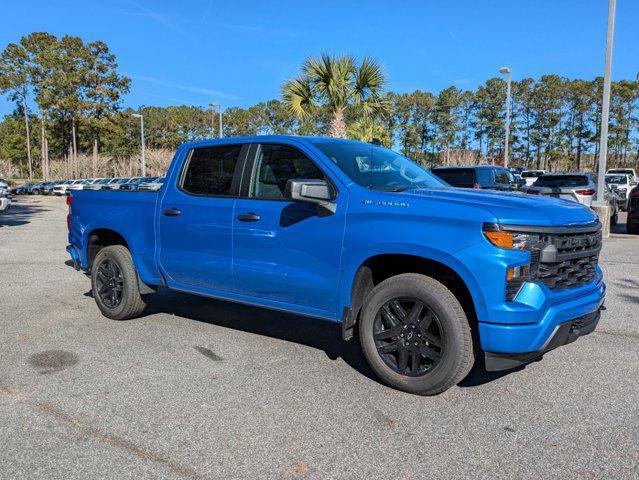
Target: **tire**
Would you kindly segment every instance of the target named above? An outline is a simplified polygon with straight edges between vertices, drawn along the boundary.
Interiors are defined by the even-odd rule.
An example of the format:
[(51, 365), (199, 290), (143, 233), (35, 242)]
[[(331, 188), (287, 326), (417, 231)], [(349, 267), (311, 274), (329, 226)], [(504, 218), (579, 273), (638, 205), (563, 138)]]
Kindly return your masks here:
[(639, 234), (639, 223), (631, 223), (629, 218), (627, 221), (627, 233), (637, 235)]
[[(145, 298), (140, 294), (137, 274), (129, 250), (121, 245), (112, 245), (102, 249), (96, 254), (91, 272), (92, 293), (98, 307), (105, 317), (116, 320), (123, 320), (137, 317), (141, 314), (146, 306)], [(120, 293), (114, 302), (110, 294), (112, 290), (101, 288), (105, 283), (104, 279), (109, 277), (114, 272), (118, 273), (111, 278), (115, 279), (113, 283), (120, 286)]]
[(612, 226), (616, 226), (618, 222), (618, 212), (617, 209), (611, 217), (610, 222)]
[[(370, 366), (380, 379), (393, 388), (420, 395), (435, 395), (448, 389), (463, 379), (472, 368), (475, 358), (471, 328), (461, 305), (449, 289), (435, 279), (423, 275), (410, 273), (394, 276), (382, 282), (373, 289), (366, 298), (359, 323), (360, 340), (364, 354)], [(392, 348), (400, 342), (392, 343), (393, 339), (378, 340), (399, 327), (406, 346), (407, 337), (412, 346), (415, 339), (417, 347), (410, 346), (409, 363), (413, 362), (417, 356), (417, 362), (433, 363), (429, 366), (419, 365), (401, 369), (401, 352), (384, 353), (379, 350), (381, 342), (389, 342), (393, 345), (385, 344), (380, 348)], [(415, 304), (422, 304), (422, 318), (430, 317), (428, 333), (422, 329), (424, 320), (418, 320), (419, 326), (408, 328), (409, 322), (400, 320), (400, 316), (387, 314), (389, 306), (392, 311), (395, 300), (400, 298), (400, 304), (411, 306), (411, 299), (415, 299)], [(392, 325), (390, 321), (392, 316), (401, 323), (401, 327), (395, 325), (386, 330), (379, 330), (385, 321)], [(440, 332), (439, 360), (432, 352), (437, 349), (433, 327)], [(411, 312), (405, 311), (405, 319), (410, 320)]]

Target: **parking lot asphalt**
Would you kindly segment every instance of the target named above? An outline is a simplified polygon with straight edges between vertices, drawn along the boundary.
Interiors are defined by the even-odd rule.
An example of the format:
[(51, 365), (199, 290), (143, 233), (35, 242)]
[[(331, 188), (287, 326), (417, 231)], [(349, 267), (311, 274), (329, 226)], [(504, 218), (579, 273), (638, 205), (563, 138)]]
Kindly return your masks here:
[(639, 237), (616, 233), (605, 241), (601, 260), (608, 287), (607, 306), (596, 332), (545, 356), (544, 360), (513, 372), (489, 374), (477, 367), (461, 384), (436, 397), (420, 397), (396, 391), (379, 383), (368, 368), (356, 343), (342, 343), (338, 324), (165, 291), (153, 296), (144, 318), (118, 322), (102, 317), (90, 296), (90, 279), (68, 265), (64, 198), (16, 197), (13, 208), (0, 219), (0, 478), (77, 478), (310, 479), (355, 478), (639, 478)]

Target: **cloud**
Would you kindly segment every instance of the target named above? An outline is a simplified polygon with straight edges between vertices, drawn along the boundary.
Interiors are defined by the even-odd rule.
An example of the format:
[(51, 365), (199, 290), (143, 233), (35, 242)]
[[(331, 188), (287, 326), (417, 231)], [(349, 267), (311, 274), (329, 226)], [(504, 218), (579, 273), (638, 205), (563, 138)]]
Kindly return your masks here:
[(169, 88), (180, 90), (216, 98), (228, 100), (238, 100), (237, 96), (224, 92), (218, 90), (195, 86), (172, 83), (157, 78), (132, 74), (125, 74), (135, 80), (141, 81)]
[(147, 7), (133, 0), (126, 0), (126, 3), (135, 9), (135, 11), (115, 10), (111, 10), (117, 13), (130, 16), (139, 16), (156, 22), (190, 40), (197, 43), (198, 39), (187, 30), (184, 29), (179, 26), (169, 17)]

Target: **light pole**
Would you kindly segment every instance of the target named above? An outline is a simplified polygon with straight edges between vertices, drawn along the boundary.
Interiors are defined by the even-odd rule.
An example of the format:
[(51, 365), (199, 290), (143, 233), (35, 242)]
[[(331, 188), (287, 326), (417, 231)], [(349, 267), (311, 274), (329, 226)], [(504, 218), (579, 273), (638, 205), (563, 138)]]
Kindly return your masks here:
[(216, 106), (219, 108), (219, 138), (223, 137), (222, 111), (222, 107), (220, 103), (215, 102), (211, 102), (210, 104), (211, 108), (211, 114), (212, 130), (214, 130), (214, 110)]
[[(597, 207), (606, 207), (606, 202), (604, 198), (605, 190), (605, 176), (607, 156), (609, 111), (611, 83), (611, 70), (613, 47), (615, 18), (616, 0), (609, 0), (608, 22), (607, 26), (606, 49), (604, 80), (600, 134), (599, 160), (596, 202), (592, 204)], [(608, 222), (602, 222), (604, 225)]]
[(509, 139), (510, 117), (510, 107), (511, 85), (511, 70), (507, 67), (503, 67), (499, 69), (499, 72), (503, 74), (507, 74), (507, 86), (506, 109), (505, 136), (504, 157), (504, 168), (508, 168), (509, 152)]
[(144, 177), (146, 176), (145, 153), (145, 148), (144, 125), (144, 118), (142, 114), (137, 114), (133, 113), (132, 117), (140, 119), (141, 131), (141, 176)]

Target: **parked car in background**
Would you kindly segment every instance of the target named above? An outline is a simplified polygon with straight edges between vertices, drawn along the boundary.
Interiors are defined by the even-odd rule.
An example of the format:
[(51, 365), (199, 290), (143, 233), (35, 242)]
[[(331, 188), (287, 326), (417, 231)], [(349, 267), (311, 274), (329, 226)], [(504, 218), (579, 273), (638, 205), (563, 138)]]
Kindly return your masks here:
[(43, 188), (42, 193), (45, 195), (52, 195), (53, 193), (53, 189), (59, 184), (63, 182), (57, 181), (51, 181), (53, 182), (48, 182), (48, 184)]
[(517, 190), (518, 186), (515, 178), (513, 174), (505, 168), (497, 166), (469, 166), (465, 167), (436, 167), (431, 170), (437, 176), (454, 187), (511, 191)]
[(165, 179), (164, 177), (156, 177), (156, 180), (149, 182), (145, 183), (141, 183), (139, 187), (139, 190), (151, 190), (156, 191), (161, 189)]
[(101, 179), (97, 179), (89, 184), (86, 184), (83, 189), (86, 190), (98, 190), (102, 189), (103, 186), (114, 180), (113, 178), (99, 178)]
[(50, 186), (54, 184), (56, 182), (50, 181), (44, 181), (46, 182), (41, 182), (37, 187), (32, 188), (32, 193), (42, 195), (46, 195)]
[(126, 182), (121, 184), (120, 186), (120, 190), (137, 190), (139, 185), (144, 179), (149, 177), (132, 177)]
[[(541, 175), (531, 186), (526, 189), (526, 193), (536, 195), (540, 195), (567, 200), (574, 201), (590, 207), (595, 199), (597, 191), (597, 185), (591, 174), (556, 173)], [(609, 203), (611, 208), (611, 225), (617, 224), (620, 202), (619, 197), (606, 186), (604, 197)]]
[(25, 191), (25, 188), (27, 184), (23, 184), (23, 185), (18, 186), (11, 189), (11, 193), (14, 195), (23, 195)]
[(124, 184), (130, 180), (130, 178), (126, 177), (124, 178), (115, 178), (111, 181), (103, 185), (101, 189), (104, 190), (119, 190), (123, 184)]
[(31, 184), (27, 190), (26, 189), (26, 193), (30, 195), (39, 194), (41, 191), (41, 189), (46, 182), (36, 182), (38, 183)]
[(187, 143), (178, 148), (161, 191), (154, 193), (95, 191), (74, 191), (68, 201), (69, 253), (76, 267), (90, 272), (93, 297), (103, 316), (121, 321), (142, 314), (148, 297), (161, 287), (340, 322), (343, 340), (357, 338), (372, 369), (385, 383), (405, 391), (426, 395), (439, 394), (462, 380), (470, 370), (477, 355), (483, 354), (487, 370), (501, 370), (525, 364), (596, 329), (606, 290), (598, 260), (601, 244), (601, 226), (593, 212), (577, 203), (522, 195), (506, 195), (484, 190), (451, 188), (437, 177), (401, 155), (378, 146), (356, 141), (295, 136), (262, 136)]
[(8, 183), (2, 180), (0, 180), (0, 197), (7, 196), (8, 196), (12, 193)]
[(0, 195), (0, 213), (2, 213), (8, 210), (11, 206), (12, 202), (10, 198), (8, 196), (4, 195)]
[(639, 234), (639, 186), (636, 186), (629, 194), (628, 210), (627, 223), (627, 232), (631, 234)]
[(61, 182), (54, 186), (52, 190), (53, 195), (66, 195), (68, 188), (73, 182), (73, 180), (66, 180), (68, 181)]
[(86, 179), (76, 179), (78, 180), (73, 180), (67, 187), (67, 193), (70, 191), (82, 190), (86, 181)]
[(538, 178), (546, 173), (546, 171), (544, 170), (524, 170), (521, 174), (520, 173), (521, 177), (525, 182), (526, 187), (527, 186), (531, 186)]
[(625, 212), (628, 208), (629, 193), (637, 183), (632, 181), (632, 176), (629, 174), (605, 174), (605, 181), (608, 186), (617, 193), (621, 201), (621, 210)]
[(631, 175), (632, 179), (632, 180), (635, 184), (635, 185), (639, 184), (639, 177), (637, 174), (636, 170), (632, 168), (611, 168), (613, 169), (608, 169), (606, 173), (609, 174), (626, 174)]

